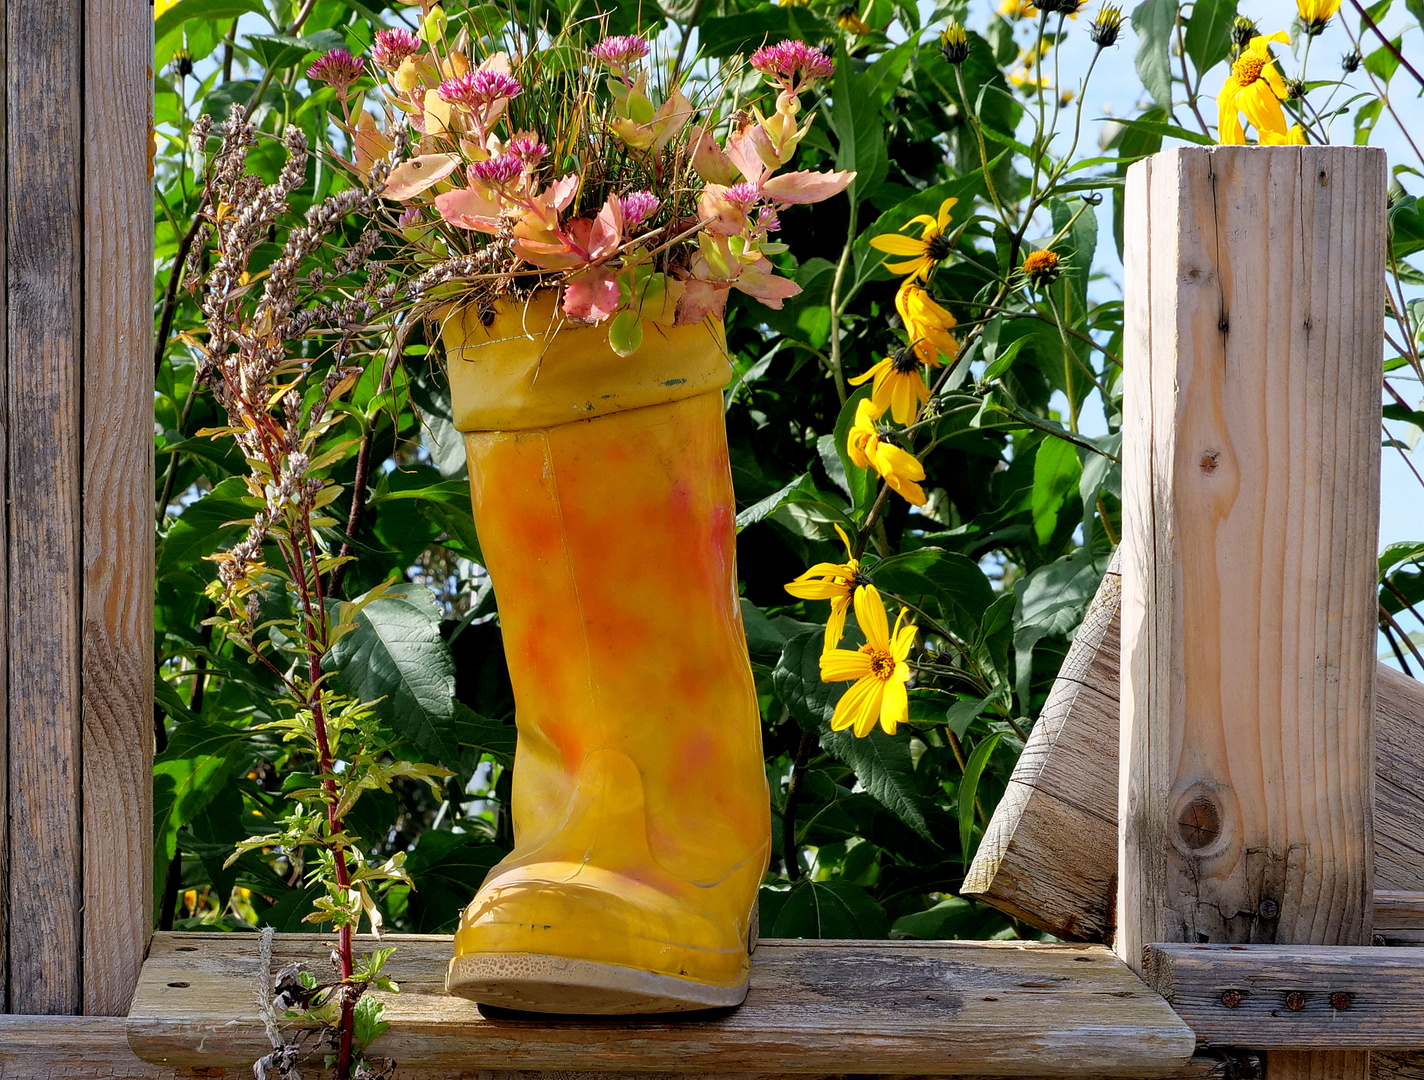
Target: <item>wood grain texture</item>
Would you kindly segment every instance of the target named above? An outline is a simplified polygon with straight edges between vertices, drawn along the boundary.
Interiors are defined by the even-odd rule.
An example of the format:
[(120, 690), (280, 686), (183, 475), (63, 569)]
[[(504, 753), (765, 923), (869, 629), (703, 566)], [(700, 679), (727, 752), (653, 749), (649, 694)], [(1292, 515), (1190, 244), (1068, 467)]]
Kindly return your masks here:
[[(8, 795), (9, 781), (8, 722), (0, 722), (0, 808), (4, 808), (6, 814), (0, 816), (0, 1014), (8, 1012), (9, 962), (9, 852)], [(0, 208), (0, 411), (8, 398), (8, 269), (6, 256), (9, 209), (7, 200)], [(8, 110), (7, 18), (0, 14), (0, 145), (7, 160), (9, 155)], [(8, 588), (0, 588), (0, 701), (8, 712), (8, 664), (3, 658), (8, 657)], [(0, 506), (8, 506), (8, 479), (7, 472), (8, 416), (0, 412), (6, 422), (0, 424)], [(8, 528), (0, 528), (0, 568), (8, 568)]]
[[(1120, 583), (1112, 565), (1077, 635), (1011, 778), (1005, 797), (996, 807), (962, 891), (1064, 940), (1110, 942), (1114, 925), (1117, 854), (1116, 818), (1119, 712), (1118, 664)], [(1401, 924), (1399, 913), (1416, 910), (1401, 890), (1424, 889), (1424, 769), (1424, 684), (1381, 664), (1376, 669), (1375, 940), (1382, 944), (1424, 943), (1424, 907)]]
[[(0, 1017), (0, 1080), (108, 1080), (114, 1078), (153, 1080), (177, 1080), (188, 1077), (227, 1077), (245, 1080), (252, 1075), (249, 1067), (188, 1069), (154, 1065), (138, 1059), (128, 1045), (124, 1018), (96, 1017)], [(471, 1062), (461, 1066), (430, 1068), (409, 1061), (396, 1063), (393, 1080), (617, 1080), (623, 1076), (640, 1080), (790, 1080), (880, 1080), (881, 1074), (814, 1073), (636, 1072), (596, 1071), (590, 1068), (553, 1071), (522, 1071), (475, 1067)], [(1158, 1080), (1250, 1080), (1251, 1057), (1213, 1052), (1193, 1057), (1187, 1064)], [(961, 1074), (905, 1075), (896, 1080), (974, 1080)], [(1043, 1073), (1025, 1080), (1057, 1080), (1058, 1074)]]
[(85, 92), (83, 524), (82, 674), (84, 919), (83, 924), (84, 1011), (90, 1014), (125, 1015), (147, 946), (152, 906), (152, 728), (154, 440), (152, 434), (152, 230), (142, 226), (152, 214), (148, 140), (138, 136), (149, 131), (153, 17), (146, 4), (85, 0)]
[(1143, 976), (1193, 1028), (1201, 1046), (1250, 1046), (1261, 1049), (1414, 1049), (1424, 1046), (1424, 952), (1413, 948), (1275, 945), (1158, 944), (1146, 946)]
[[(1118, 953), (1137, 968), (1148, 942), (1369, 944), (1373, 884), (1373, 738), (1382, 327), (1379, 283), (1384, 265), (1386, 159), (1381, 152), (1352, 147), (1222, 148), (1170, 150), (1131, 167), (1128, 192), (1125, 341), (1123, 574)], [(1269, 1080), (1365, 1077), (1369, 1055), (1336, 1053), (1332, 1058), (1268, 1060)]]
[[(1186, 1066), (1196, 1043), (1190, 1030), (1110, 952), (1100, 946), (1051, 946), (1027, 943), (761, 942), (754, 953), (750, 995), (742, 1008), (698, 1018), (558, 1019), (488, 1011), (444, 993), (443, 980), (452, 945), (450, 937), (390, 937), (398, 948), (387, 969), (403, 990), (388, 1000), (386, 1019), (393, 1025), (374, 1051), (424, 1068), (468, 1068), (471, 1062), (504, 1069), (703, 1072), (1042, 1074), (1048, 1064), (1061, 1075), (1164, 1075)], [(266, 1041), (256, 1014), (255, 992), (262, 980), (256, 935), (155, 934), (129, 1017), (129, 1043), (141, 1058), (165, 1065), (236, 1067), (262, 1054)], [(273, 966), (301, 960), (315, 972), (329, 970), (329, 948), (318, 935), (277, 935)]]
[(81, 730), (79, 692), (80, 487), (81, 221), (83, 24), (80, 0), (7, 0), (7, 41), (25, 43), (24, 63), (7, 65), (6, 203), (8, 502), (7, 594), (16, 599), (7, 609), (9, 828), (9, 1008), (16, 1012), (58, 1013), (78, 1011), (82, 1003), (80, 966), (82, 886), (80, 831)]
[(978, 898), (1032, 925), (1068, 940), (1109, 941), (1115, 904), (1117, 856), (1118, 662), (1121, 551), (1116, 552), (1078, 630), (967, 873), (960, 893)]

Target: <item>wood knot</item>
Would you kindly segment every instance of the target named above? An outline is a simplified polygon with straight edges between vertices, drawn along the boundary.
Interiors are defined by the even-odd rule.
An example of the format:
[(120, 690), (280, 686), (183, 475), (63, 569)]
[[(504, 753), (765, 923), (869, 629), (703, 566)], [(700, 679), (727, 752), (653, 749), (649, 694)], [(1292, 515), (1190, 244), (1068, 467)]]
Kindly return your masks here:
[(1203, 453), (1199, 463), (1201, 470), (1207, 474), (1211, 474), (1215, 472), (1219, 465), (1220, 451), (1213, 449), (1209, 449)]
[(1318, 171), (1318, 184), (1322, 187), (1328, 186), (1329, 181), (1327, 172), (1324, 168)]
[(1199, 793), (1185, 803), (1177, 816), (1178, 834), (1187, 849), (1198, 850), (1208, 847), (1221, 833), (1221, 820), (1219, 807), (1212, 797), (1204, 793)]
[(1286, 1005), (1289, 1010), (1293, 1012), (1298, 1012), (1304, 1009), (1305, 1005), (1305, 998), (1302, 992), (1296, 991), (1292, 991), (1287, 994), (1286, 999)]

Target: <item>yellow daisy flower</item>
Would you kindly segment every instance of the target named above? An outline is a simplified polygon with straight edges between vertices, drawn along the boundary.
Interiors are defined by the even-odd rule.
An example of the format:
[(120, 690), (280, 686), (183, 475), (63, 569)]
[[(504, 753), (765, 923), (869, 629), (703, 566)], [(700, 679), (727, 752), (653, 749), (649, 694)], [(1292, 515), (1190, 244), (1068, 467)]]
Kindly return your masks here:
[(913, 225), (920, 224), (924, 226), (920, 240), (897, 233), (879, 235), (870, 240), (870, 246), (891, 255), (905, 258), (909, 261), (892, 263), (887, 261), (883, 265), (893, 273), (925, 279), (951, 251), (950, 241), (946, 233), (951, 220), (950, 210), (957, 204), (957, 198), (948, 198), (941, 204), (937, 218), (926, 214), (917, 215), (901, 227), (901, 232)]
[(876, 422), (883, 413), (883, 408), (877, 407), (871, 399), (862, 399), (858, 405), (855, 419), (847, 438), (847, 450), (852, 461), (857, 467), (873, 469), (895, 491), (914, 505), (923, 507), (928, 499), (918, 482), (925, 478), (923, 467), (914, 456), (903, 449), (881, 438)]
[(846, 618), (856, 586), (865, 584), (866, 580), (861, 573), (859, 560), (851, 556), (850, 541), (838, 524), (835, 528), (846, 548), (848, 559), (843, 565), (826, 562), (815, 564), (784, 587), (788, 593), (801, 599), (814, 600), (827, 599), (831, 604), (830, 617), (827, 624), (824, 647), (828, 650), (834, 648), (842, 638)]
[(1260, 136), (1269, 131), (1285, 137), (1287, 130), (1285, 116), (1279, 102), (1287, 97), (1287, 87), (1269, 51), (1269, 43), (1289, 43), (1289, 36), (1281, 31), (1267, 37), (1254, 36), (1233, 67), (1218, 97), (1219, 114), (1218, 125), (1219, 140), (1222, 145), (1240, 145), (1245, 143), (1245, 135), (1238, 113), (1243, 111)]
[(959, 353), (959, 343), (949, 332), (958, 323), (951, 313), (931, 298), (926, 289), (913, 278), (905, 278), (896, 295), (896, 306), (919, 359), (928, 366), (939, 366), (942, 357), (950, 361), (955, 360)]
[(873, 378), (871, 399), (876, 409), (882, 412), (888, 408), (895, 422), (905, 425), (914, 423), (920, 404), (928, 402), (930, 395), (929, 389), (921, 375), (918, 357), (913, 349), (906, 347), (897, 350), (892, 356), (882, 359), (863, 374), (847, 381), (852, 385), (860, 385)]
[(836, 25), (847, 33), (857, 36), (864, 36), (872, 33), (872, 28), (860, 17), (857, 5), (853, 3), (845, 3), (838, 9), (835, 19)]
[(889, 629), (882, 599), (873, 584), (855, 589), (854, 604), (858, 623), (867, 640), (858, 650), (829, 649), (819, 658), (822, 682), (855, 681), (838, 702), (831, 721), (832, 730), (839, 731), (851, 728), (857, 737), (867, 737), (877, 724), (888, 734), (894, 735), (899, 724), (908, 721), (908, 700), (906, 686), (911, 673), (906, 662), (916, 631), (914, 624), (904, 624), (906, 609), (901, 609), (893, 631)]
[(997, 13), (1006, 19), (1013, 20), (1017, 19), (1034, 18), (1038, 16), (1038, 9), (1028, 0), (1001, 0)]
[(1325, 30), (1330, 20), (1338, 11), (1342, 0), (1297, 0), (1297, 8), (1300, 21), (1308, 36), (1317, 36)]

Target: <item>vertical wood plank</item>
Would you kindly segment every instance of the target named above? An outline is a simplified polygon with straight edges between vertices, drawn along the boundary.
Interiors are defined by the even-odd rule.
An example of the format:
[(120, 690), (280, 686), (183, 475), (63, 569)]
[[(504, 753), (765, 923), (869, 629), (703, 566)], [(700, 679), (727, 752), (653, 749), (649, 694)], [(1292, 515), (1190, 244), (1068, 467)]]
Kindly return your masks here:
[(83, 32), (80, 0), (6, 0), (7, 40), (25, 43), (24, 64), (7, 66), (7, 233), (8, 593), (18, 599), (7, 611), (10, 865), (9, 1008), (14, 1012), (67, 1013), (81, 1008), (80, 931), (82, 906), (79, 675), (80, 507), (81, 197)]
[[(1125, 271), (1128, 287), (1124, 455), (1123, 678), (1120, 820), (1119, 953), (1140, 970), (1142, 945), (1154, 941), (1368, 944), (1372, 882), (1372, 736), (1378, 488), (1385, 163), (1380, 151), (1352, 148), (1171, 150), (1132, 168), (1128, 190)], [(1276, 1055), (1267, 1063), (1271, 1077), (1364, 1077), (1368, 1064), (1363, 1052), (1327, 1056)]]
[[(4, 713), (0, 718), (0, 1013), (9, 1012), (9, 892), (7, 884), (10, 878), (8, 780), (9, 776), (7, 686), (8, 628), (7, 624), (8, 588), (0, 587), (0, 707)], [(7, 399), (8, 337), (8, 272), (6, 258), (8, 206), (0, 206), (0, 417)], [(7, 18), (0, 14), (0, 150), (8, 160), (9, 152), (7, 94), (8, 85), (7, 44)], [(8, 505), (7, 451), (8, 423), (0, 423), (0, 510)], [(0, 527), (0, 576), (8, 565), (8, 529)], [(5, 167), (0, 163), (0, 192), (5, 188)]]
[(153, 488), (152, 255), (150, 156), (152, 12), (146, 4), (85, 0), (84, 321), (82, 692), (83, 774), (83, 1008), (90, 1015), (126, 1015), (142, 963), (151, 927), (152, 829)]

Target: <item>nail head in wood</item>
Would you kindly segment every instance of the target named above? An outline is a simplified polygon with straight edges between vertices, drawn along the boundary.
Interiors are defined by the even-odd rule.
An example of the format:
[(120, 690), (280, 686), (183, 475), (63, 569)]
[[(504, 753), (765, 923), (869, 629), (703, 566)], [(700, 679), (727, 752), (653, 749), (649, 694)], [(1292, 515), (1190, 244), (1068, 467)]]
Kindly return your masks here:
[(1330, 1001), (1332, 1008), (1338, 1011), (1343, 1011), (1350, 1007), (1352, 1000), (1351, 995), (1345, 992), (1336, 992), (1331, 995)]
[(1242, 998), (1239, 991), (1232, 989), (1228, 989), (1221, 994), (1221, 1003), (1227, 1008), (1234, 1009), (1240, 1006)]
[(1298, 1012), (1304, 1009), (1306, 1003), (1304, 995), (1298, 991), (1291, 991), (1286, 996), (1286, 1002), (1287, 1008), (1294, 1012)]
[(1267, 920), (1275, 920), (1279, 914), (1279, 906), (1277, 902), (1272, 899), (1267, 898), (1262, 900), (1258, 907), (1258, 912), (1261, 918)]

